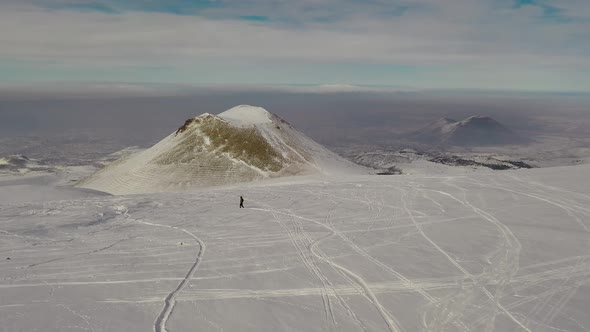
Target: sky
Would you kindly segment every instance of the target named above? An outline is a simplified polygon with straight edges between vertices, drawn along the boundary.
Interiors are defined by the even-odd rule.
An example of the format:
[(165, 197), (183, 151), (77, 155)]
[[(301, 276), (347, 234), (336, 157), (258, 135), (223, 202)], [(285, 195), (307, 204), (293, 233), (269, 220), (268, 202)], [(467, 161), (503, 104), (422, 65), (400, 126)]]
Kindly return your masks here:
[(239, 85), (309, 85), (389, 87), (403, 89), (473, 89), (492, 90), (590, 92), (590, 0), (247, 0), (1, 0), (0, 5), (0, 85), (26, 87), (30, 85), (62, 83), (163, 84), (210, 86)]

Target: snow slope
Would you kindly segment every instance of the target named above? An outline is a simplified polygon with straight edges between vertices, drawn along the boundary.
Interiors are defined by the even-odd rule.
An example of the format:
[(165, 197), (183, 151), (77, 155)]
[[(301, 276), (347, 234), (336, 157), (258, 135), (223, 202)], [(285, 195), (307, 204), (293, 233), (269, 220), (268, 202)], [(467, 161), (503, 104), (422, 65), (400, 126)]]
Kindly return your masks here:
[[(3, 204), (11, 204), (31, 202), (43, 202), (53, 200), (63, 200), (85, 198), (99, 196), (104, 196), (109, 194), (88, 189), (72, 187), (72, 185), (81, 179), (95, 172), (96, 168), (92, 166), (53, 166), (28, 162), (23, 165), (19, 165), (19, 172), (13, 172), (5, 169), (0, 171), (0, 202)], [(24, 158), (27, 162), (31, 159)]]
[[(265, 185), (261, 182), (197, 192), (102, 197), (34, 203), (0, 204), (0, 331), (15, 331), (291, 331), (587, 331), (590, 324), (590, 188), (584, 180), (590, 176), (590, 165), (568, 167), (454, 175), (352, 176), (330, 177), (306, 183)], [(246, 209), (238, 209), (238, 195), (246, 198)]]
[(52, 174), (43, 174), (45, 175), (23, 176), (0, 176), (0, 201), (4, 204), (11, 204), (29, 202), (42, 202), (52, 200), (63, 200), (108, 195), (104, 193), (82, 188), (75, 188), (63, 182), (63, 176)]
[(152, 147), (115, 162), (80, 183), (80, 187), (93, 189), (114, 194), (129, 194), (176, 191), (198, 188), (210, 187), (292, 175), (356, 173), (365, 171), (341, 158), (294, 129), (290, 124), (260, 107), (241, 105), (215, 116), (207, 113), (187, 121), (176, 131)]

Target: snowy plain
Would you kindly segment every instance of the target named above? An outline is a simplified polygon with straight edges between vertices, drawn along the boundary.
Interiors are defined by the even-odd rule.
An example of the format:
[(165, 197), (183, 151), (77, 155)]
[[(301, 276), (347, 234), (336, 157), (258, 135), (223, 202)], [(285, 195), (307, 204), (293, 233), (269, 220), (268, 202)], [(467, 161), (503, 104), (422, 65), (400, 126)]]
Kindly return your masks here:
[[(36, 177), (0, 177), (0, 191), (11, 194), (12, 200), (0, 202), (0, 331), (463, 331), (590, 331), (590, 185), (590, 165), (498, 172), (461, 172), (391, 176), (302, 177), (191, 192), (110, 196), (54, 185), (60, 195), (49, 193), (30, 202), (29, 194), (57, 182), (43, 181)], [(238, 209), (238, 196), (244, 195), (246, 208)]]

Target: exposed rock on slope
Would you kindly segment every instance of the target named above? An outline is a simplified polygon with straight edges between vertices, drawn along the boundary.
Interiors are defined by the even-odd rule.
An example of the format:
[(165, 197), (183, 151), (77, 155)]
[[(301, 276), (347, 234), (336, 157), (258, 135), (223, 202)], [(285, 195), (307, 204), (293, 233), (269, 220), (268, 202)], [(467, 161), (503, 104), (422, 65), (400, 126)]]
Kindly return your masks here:
[(439, 120), (419, 130), (408, 135), (408, 139), (418, 142), (431, 145), (477, 146), (483, 146), (513, 144), (525, 143), (527, 140), (512, 131), (492, 118), (484, 116), (473, 116), (461, 121), (457, 121), (445, 118)]
[(4, 157), (0, 157), (0, 173), (22, 174), (26, 174), (32, 172), (54, 172), (55, 168), (51, 166), (45, 164), (38, 160), (29, 158), (25, 156), (21, 155), (12, 155)]
[(215, 116), (207, 113), (188, 120), (176, 131), (152, 147), (148, 149), (117, 161), (81, 182), (79, 186), (116, 194), (124, 194), (182, 190), (199, 187), (207, 187), (244, 182), (273, 177), (317, 173), (358, 172), (359, 168), (336, 155), (297, 131), (288, 123), (260, 107), (241, 105)]

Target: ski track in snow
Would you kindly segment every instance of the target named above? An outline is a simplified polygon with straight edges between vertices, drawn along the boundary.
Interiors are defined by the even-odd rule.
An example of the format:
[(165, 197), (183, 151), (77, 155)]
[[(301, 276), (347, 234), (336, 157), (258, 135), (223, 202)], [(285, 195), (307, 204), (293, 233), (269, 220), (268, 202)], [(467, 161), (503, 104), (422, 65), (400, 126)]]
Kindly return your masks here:
[[(590, 282), (590, 195), (543, 183), (542, 178), (524, 176), (516, 172), (485, 177), (471, 176), (396, 177), (347, 181), (255, 187), (245, 189), (246, 209), (227, 208), (227, 200), (235, 200), (235, 192), (224, 189), (203, 193), (109, 198), (28, 205), (7, 205), (0, 208), (0, 252), (12, 258), (0, 265), (0, 317), (3, 329), (35, 322), (21, 319), (18, 312), (39, 314), (39, 310), (55, 310), (73, 327), (91, 331), (118, 330), (97, 314), (98, 308), (132, 308), (141, 311), (164, 302), (151, 326), (155, 332), (166, 332), (173, 313), (175, 326), (219, 330), (278, 330), (451, 331), (588, 331), (590, 320), (576, 304), (584, 305)], [(87, 221), (82, 227), (62, 218), (89, 219), (98, 204), (121, 215), (109, 223)], [(98, 289), (92, 300), (67, 298), (65, 290), (84, 290), (81, 296)], [(248, 320), (250, 308), (256, 317), (256, 307), (267, 315), (278, 315), (276, 320)], [(170, 247), (183, 233), (193, 240), (189, 246)], [(58, 322), (48, 322), (48, 331), (66, 328)], [(186, 220), (186, 215), (196, 216), (199, 236), (195, 235), (194, 222)], [(540, 250), (564, 246), (563, 253)], [(290, 321), (289, 313), (307, 318)], [(113, 321), (126, 321), (127, 317), (114, 316)], [(22, 228), (25, 221), (38, 227)], [(200, 287), (188, 287), (196, 279)], [(119, 270), (131, 261), (132, 268)], [(194, 256), (188, 256), (187, 250), (195, 250)], [(135, 328), (145, 331), (146, 323)], [(207, 262), (202, 264), (208, 246)]]
[[(498, 282), (502, 285), (497, 288), (496, 294), (492, 295), (483, 285), (478, 288), (493, 302), (495, 306), (504, 313), (525, 331), (530, 331), (530, 329), (524, 325), (506, 309), (502, 306), (498, 300), (502, 295), (504, 284), (508, 279), (518, 271), (518, 259), (520, 248), (520, 244), (516, 238), (507, 227), (492, 216), (468, 202), (465, 189), (445, 181), (450, 185), (458, 189), (463, 192), (463, 200), (443, 191), (439, 191), (440, 194), (445, 195), (455, 200), (465, 206), (471, 209), (485, 220), (488, 221), (498, 228), (502, 235), (500, 247), (505, 248), (505, 258), (488, 273), (492, 277), (496, 274), (509, 274)], [(480, 277), (476, 279), (445, 251), (423, 232), (423, 228), (415, 222), (415, 218), (410, 217), (423, 237), (444, 256), (447, 260), (461, 271), (466, 278), (469, 278), (478, 284)], [(493, 325), (496, 315), (496, 311), (494, 310), (488, 326), (485, 330), (490, 330), (490, 326)], [(409, 216), (413, 216), (407, 207), (405, 196), (402, 196), (402, 202)], [(455, 313), (460, 316), (462, 313)]]
[[(154, 332), (167, 332), (166, 325), (170, 316), (172, 313), (176, 304), (176, 298), (184, 289), (193, 276), (201, 262), (206, 249), (205, 243), (198, 237), (186, 229), (174, 226), (160, 224), (131, 219), (134, 221), (144, 225), (157, 227), (161, 227), (184, 232), (196, 241), (199, 246), (199, 250), (196, 255), (195, 261), (185, 276), (176, 288), (166, 296), (162, 310), (154, 323)], [(129, 218), (128, 210), (123, 213)]]
[[(270, 212), (274, 215), (281, 214), (312, 222), (326, 229), (331, 232), (328, 236), (321, 239), (309, 246), (310, 251), (316, 256), (338, 270), (342, 272), (357, 283), (364, 291), (366, 295), (380, 313), (388, 327), (392, 331), (399, 331), (402, 329), (399, 324), (391, 314), (387, 312), (377, 299), (370, 287), (363, 278), (342, 266), (325, 256), (318, 255), (314, 249), (321, 241), (336, 235), (361, 255), (385, 270), (391, 273), (413, 289), (421, 294), (432, 303), (437, 301), (411, 281), (390, 267), (384, 264), (368, 254), (340, 232), (329, 226), (316, 220), (314, 220), (293, 214), (290, 210), (288, 213), (265, 209), (253, 209)], [(375, 205), (384, 205), (382, 204), (377, 204), (373, 201), (369, 199), (365, 192), (364, 201), (370, 209)], [(309, 191), (310, 194), (316, 194), (315, 192)], [(369, 225), (370, 230), (373, 224)], [(338, 197), (333, 198), (338, 199)]]

